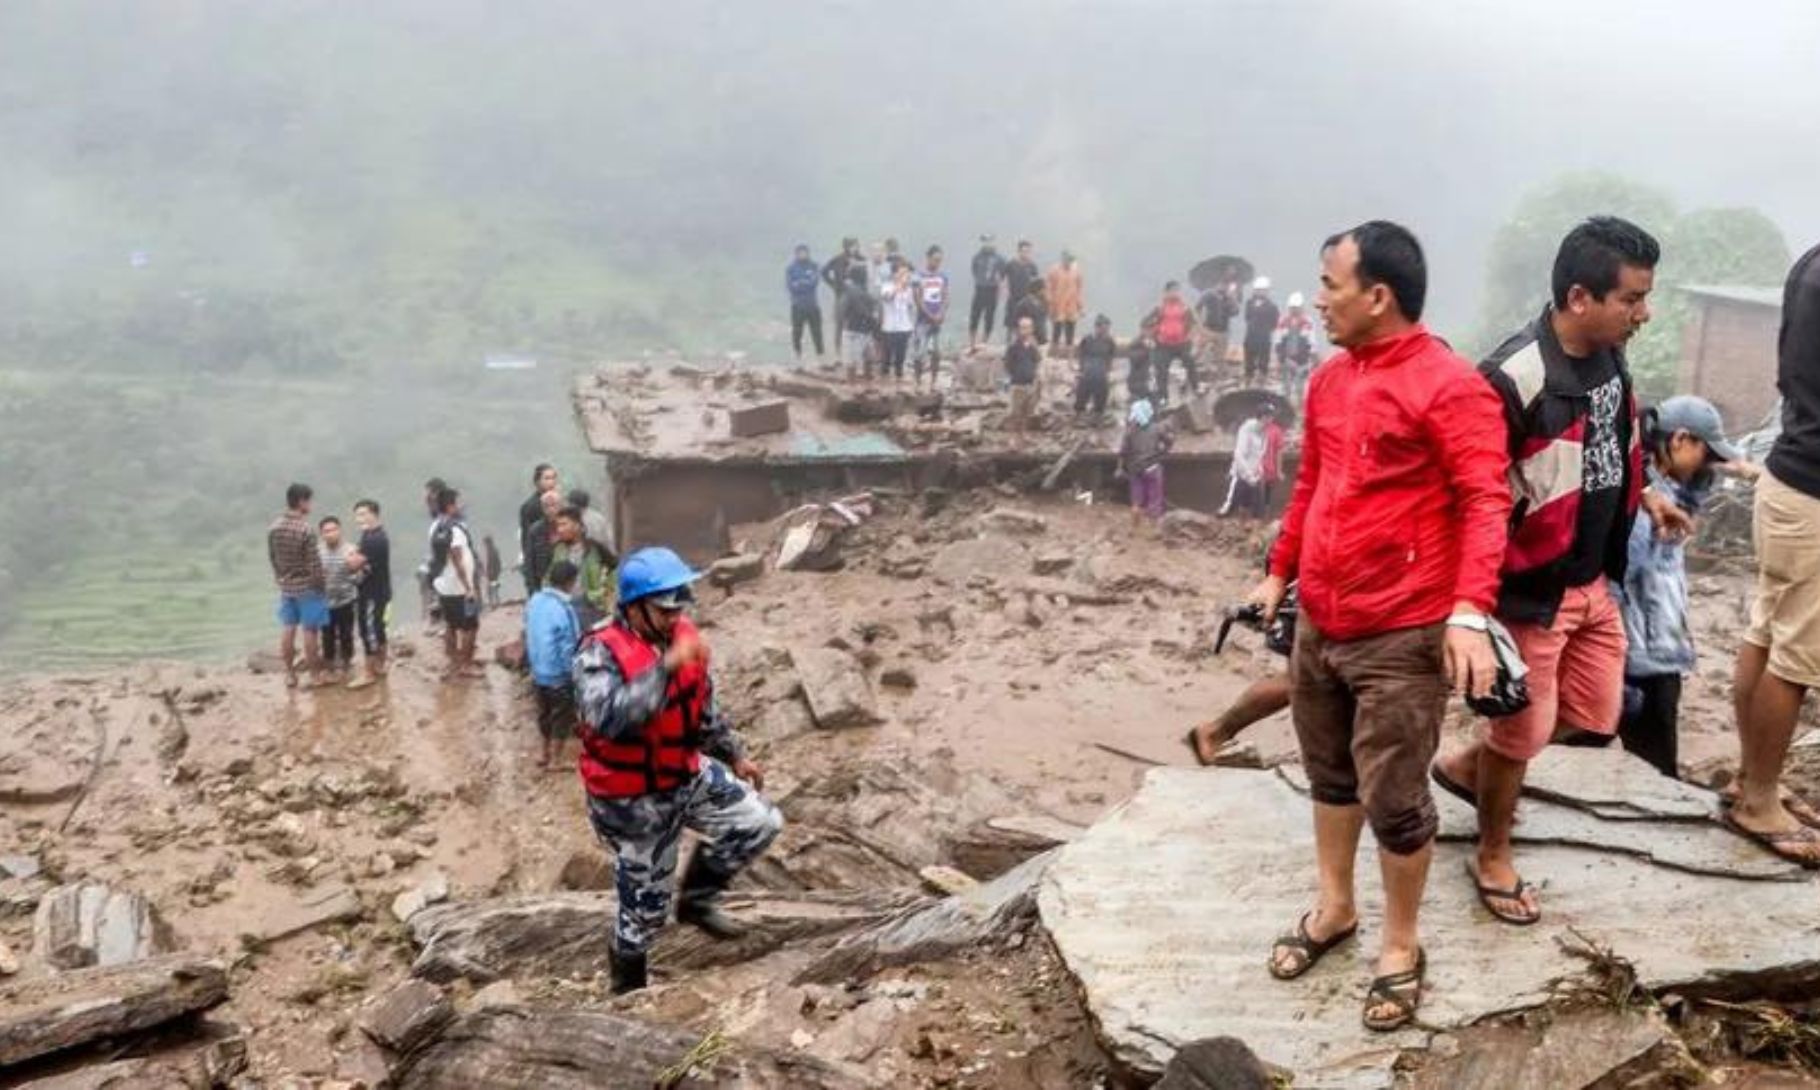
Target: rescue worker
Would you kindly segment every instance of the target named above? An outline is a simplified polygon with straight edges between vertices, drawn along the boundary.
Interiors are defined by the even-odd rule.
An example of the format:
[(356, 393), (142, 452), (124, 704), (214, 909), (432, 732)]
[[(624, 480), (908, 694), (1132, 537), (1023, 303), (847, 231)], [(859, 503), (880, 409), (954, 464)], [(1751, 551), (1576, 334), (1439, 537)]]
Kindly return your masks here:
[(616, 888), (619, 909), (612, 946), (611, 979), (615, 995), (645, 987), (648, 949), (667, 918), (681, 835), (687, 827), (703, 837), (682, 877), (676, 917), (722, 939), (738, 937), (745, 928), (719, 908), (719, 897), (735, 875), (768, 847), (783, 826), (780, 811), (760, 795), (764, 776), (718, 708), (707, 668), (708, 648), (685, 614), (698, 574), (669, 548), (644, 548), (630, 555), (620, 567), (616, 616), (582, 640), (574, 668), (582, 750), (578, 761), (594, 832), (617, 855)]

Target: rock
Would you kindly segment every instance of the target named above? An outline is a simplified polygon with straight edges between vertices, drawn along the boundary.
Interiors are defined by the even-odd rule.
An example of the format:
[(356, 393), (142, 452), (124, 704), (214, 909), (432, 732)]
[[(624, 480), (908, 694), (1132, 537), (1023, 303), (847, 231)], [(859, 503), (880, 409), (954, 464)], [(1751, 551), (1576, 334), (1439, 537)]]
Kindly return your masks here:
[(764, 572), (764, 555), (757, 553), (747, 553), (716, 560), (708, 569), (708, 580), (723, 589), (758, 579)]
[(362, 915), (363, 909), (357, 894), (347, 886), (335, 885), (299, 893), (296, 900), (266, 912), (259, 929), (244, 936), (256, 944), (276, 941), (324, 924), (355, 919)]
[(747, 407), (728, 409), (729, 434), (734, 438), (748, 438), (790, 431), (789, 401), (775, 400)]
[(0, 1068), (103, 1039), (119, 1037), (216, 1005), (227, 997), (226, 970), (220, 963), (186, 955), (169, 955), (106, 968), (81, 969), (31, 981), (0, 984)]
[(876, 724), (880, 721), (874, 696), (857, 661), (846, 652), (824, 647), (798, 647), (792, 649), (791, 659), (815, 724), (822, 729), (835, 729)]
[(1279, 1085), (1270, 1071), (1243, 1042), (1231, 1037), (1218, 1037), (1189, 1042), (1171, 1058), (1154, 1090), (1272, 1090)]
[(495, 663), (509, 670), (520, 671), (526, 668), (527, 657), (525, 643), (523, 637), (514, 637), (503, 642), (496, 647), (493, 655)]
[(248, 654), (245, 665), (248, 672), (257, 675), (283, 673), (284, 665), (281, 657), (276, 651), (266, 648), (253, 651)]
[(990, 510), (979, 517), (978, 524), (984, 531), (1016, 536), (1030, 536), (1044, 533), (1047, 528), (1047, 521), (1037, 514), (1019, 509), (1001, 507)]
[(357, 1023), (362, 1032), (379, 1044), (396, 1052), (408, 1051), (430, 1038), (454, 1017), (454, 1006), (440, 988), (423, 980), (412, 978), (400, 983), (362, 1013)]
[(233, 1035), (212, 1042), (197, 1055), (196, 1062), (204, 1085), (210, 1087), (225, 1087), (246, 1068), (248, 1060), (248, 1041), (245, 1036)]
[(418, 912), (429, 906), (447, 900), (449, 893), (447, 874), (437, 871), (431, 873), (424, 881), (412, 889), (402, 892), (395, 897), (391, 905), (392, 914), (401, 922), (406, 922)]
[(830, 983), (858, 980), (887, 967), (933, 960), (1021, 932), (1035, 915), (1036, 888), (1052, 857), (1047, 855), (1032, 859), (996, 879), (960, 895), (907, 907), (876, 926), (846, 937), (798, 973), (793, 984)]
[(1166, 512), (1159, 523), (1160, 534), (1165, 540), (1180, 542), (1202, 542), (1214, 540), (1219, 534), (1219, 522), (1211, 516), (1184, 508), (1175, 508)]
[(1066, 552), (1055, 551), (1038, 554), (1033, 560), (1032, 567), (1033, 573), (1040, 576), (1051, 576), (1058, 575), (1070, 569), (1075, 563), (1074, 554)]
[(1657, 1011), (1593, 1008), (1566, 1012), (1535, 1027), (1496, 1025), (1467, 1028), (1459, 1034), (1453, 1054), (1426, 1064), (1413, 1081), (1411, 1090), (1555, 1090), (1566, 1087), (1606, 1088), (1705, 1085), (1685, 1078), (1698, 1072), (1684, 1045)]
[(599, 849), (583, 849), (571, 853), (564, 862), (556, 878), (556, 888), (564, 890), (596, 891), (613, 889), (615, 884), (615, 870), (612, 858)]
[(150, 1059), (138, 1058), (90, 1065), (23, 1084), (17, 1090), (190, 1090), (190, 1084), (181, 1068)]
[(907, 666), (900, 665), (885, 669), (880, 675), (879, 682), (883, 687), (906, 690), (914, 690), (917, 685), (917, 679), (913, 670)]
[(970, 892), (979, 886), (979, 881), (967, 874), (954, 868), (940, 865), (929, 865), (920, 869), (918, 873), (924, 885), (934, 893), (945, 896), (952, 896)]
[(469, 1004), (472, 1009), (500, 1006), (514, 1006), (522, 1003), (522, 998), (516, 986), (510, 980), (497, 980), (476, 990), (470, 998)]
[[(1306, 906), (1314, 862), (1307, 801), (1277, 772), (1156, 768), (1131, 800), (1058, 854), (1037, 895), (1042, 918), (1111, 1055), (1136, 1072), (1160, 1072), (1174, 1052), (1169, 1043), (1237, 1033), (1249, 1037), (1263, 1059), (1294, 1072), (1298, 1086), (1388, 1087), (1395, 1050), (1425, 1041), (1422, 1031), (1376, 1036), (1359, 1026), (1359, 981), (1369, 975), (1371, 946), (1341, 948), (1296, 985), (1268, 988), (1259, 963), (1273, 940)], [(1536, 927), (1517, 929), (1492, 925), (1461, 873), (1472, 846), (1443, 841), (1438, 847), (1424, 904), (1423, 938), (1430, 960), (1421, 1021), (1444, 1031), (1545, 1003), (1551, 983), (1583, 968), (1552, 940), (1576, 928), (1635, 964), (1644, 989), (1690, 996), (1809, 994), (1820, 982), (1810, 931), (1814, 882), (1697, 874), (1628, 854), (1547, 843), (1518, 848), (1524, 876), (1544, 886), (1545, 916)], [(1605, 823), (1648, 838), (1669, 838), (1694, 821), (1632, 818)], [(1375, 867), (1362, 862), (1357, 871), (1364, 914), (1375, 919), (1383, 899)], [(1543, 800), (1525, 801), (1518, 836), (1542, 821)], [(1257, 1035), (1259, 1026), (1295, 1026), (1295, 1031)], [(1663, 942), (1664, 919), (1673, 921), (1674, 942)]]
[(0, 869), (9, 877), (23, 880), (34, 878), (40, 874), (42, 867), (38, 858), (30, 855), (15, 854), (11, 855), (0, 855)]
[[(463, 1014), (430, 1042), (404, 1058), (394, 1074), (398, 1090), (599, 1090), (604, 1087), (645, 1088), (664, 1084), (661, 1078), (699, 1043), (701, 1034), (669, 1026), (656, 1025), (605, 1012), (494, 1007)], [(877, 1082), (799, 1052), (783, 1058), (744, 1044), (722, 1055), (713, 1064), (712, 1085), (764, 1090), (861, 1090), (878, 1086)]]
[[(408, 925), (412, 940), (420, 949), (412, 975), (440, 984), (462, 978), (482, 984), (513, 976), (590, 976), (608, 969), (608, 942), (616, 916), (616, 900), (610, 892), (569, 892), (513, 896), (433, 906), (413, 915)], [(889, 893), (772, 894), (753, 891), (729, 902), (726, 909), (748, 927), (748, 934), (739, 940), (717, 941), (692, 928), (666, 928), (652, 956), (666, 966), (689, 968), (735, 963), (757, 957), (793, 939), (837, 933), (876, 923), (903, 905), (902, 895)]]
[(18, 957), (4, 940), (0, 938), (0, 976), (10, 976), (17, 973), (21, 967)]
[(34, 950), (40, 961), (59, 969), (122, 965), (172, 950), (171, 933), (149, 900), (135, 893), (113, 890), (101, 884), (86, 882), (56, 887), (41, 900), (34, 919)]
[[(335, 1072), (338, 1077), (366, 1090), (388, 1090), (393, 1084), (390, 1071), (390, 1055), (381, 1047), (363, 1034), (350, 1035), (351, 1048), (336, 1057)], [(320, 1085), (315, 1090), (323, 1090)]]

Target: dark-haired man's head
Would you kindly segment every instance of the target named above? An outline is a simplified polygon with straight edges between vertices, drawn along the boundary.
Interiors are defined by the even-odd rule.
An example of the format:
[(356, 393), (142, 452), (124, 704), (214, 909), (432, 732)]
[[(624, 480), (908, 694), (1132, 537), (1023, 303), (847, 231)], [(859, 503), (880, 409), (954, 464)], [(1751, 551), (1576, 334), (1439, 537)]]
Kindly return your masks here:
[(1171, 296), (1178, 295), (1180, 291), (1180, 281), (1170, 280), (1165, 283), (1163, 290), (1165, 296)]
[(342, 524), (336, 516), (330, 515), (324, 517), (319, 521), (318, 528), (323, 543), (331, 549), (337, 548), (341, 543)]
[(1651, 318), (1648, 299), (1654, 283), (1654, 269), (1661, 255), (1658, 242), (1639, 226), (1614, 216), (1596, 216), (1584, 221), (1568, 233), (1557, 252), (1552, 275), (1552, 297), (1557, 320), (1556, 329), (1571, 354), (1583, 355), (1623, 345)]
[(541, 463), (534, 470), (533, 479), (534, 486), (539, 493), (549, 491), (558, 487), (559, 476), (555, 467), (547, 463)]
[(1421, 244), (1409, 230), (1393, 222), (1376, 220), (1327, 238), (1322, 247), (1321, 287), (1315, 300), (1331, 343), (1350, 348), (1399, 333), (1420, 320), (1426, 296), (1426, 266)]
[(570, 544), (578, 543), (583, 540), (583, 518), (581, 508), (569, 506), (559, 510), (555, 516), (554, 529), (556, 538), (563, 543)]
[(796, 260), (807, 260), (810, 255), (810, 247), (805, 244), (798, 244), (794, 249), (794, 256)]
[(441, 477), (432, 477), (425, 482), (424, 505), (429, 514), (433, 519), (439, 512), (437, 498), (441, 492), (448, 488), (447, 484)]
[(945, 256), (941, 247), (937, 245), (931, 245), (926, 252), (927, 268), (932, 271), (939, 269)]
[(459, 492), (445, 485), (436, 494), (434, 500), (434, 508), (437, 513), (447, 515), (457, 513), (459, 506)]
[(1033, 246), (1029, 240), (1020, 240), (1017, 244), (1016, 250), (1017, 254), (1020, 259), (1028, 259), (1032, 256)]
[(363, 530), (371, 530), (381, 525), (381, 511), (380, 504), (375, 500), (368, 498), (363, 498), (355, 503), (353, 508), (356, 524)]
[(575, 586), (580, 574), (578, 568), (573, 562), (566, 560), (558, 560), (550, 567), (546, 579), (548, 586), (565, 593), (571, 592)]
[(589, 507), (591, 502), (591, 495), (585, 490), (580, 488), (570, 489), (567, 495), (567, 501), (569, 505), (578, 509), (585, 509)]
[(286, 503), (287, 509), (302, 514), (308, 514), (314, 491), (307, 484), (299, 483), (292, 483), (286, 489)]

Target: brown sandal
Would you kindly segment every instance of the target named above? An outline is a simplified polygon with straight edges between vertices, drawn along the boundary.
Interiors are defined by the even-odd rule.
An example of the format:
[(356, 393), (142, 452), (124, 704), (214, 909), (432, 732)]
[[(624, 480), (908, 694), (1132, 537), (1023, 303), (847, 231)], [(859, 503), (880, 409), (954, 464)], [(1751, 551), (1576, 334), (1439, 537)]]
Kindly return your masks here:
[[(1349, 927), (1325, 940), (1314, 940), (1307, 930), (1307, 923), (1313, 914), (1312, 910), (1300, 916), (1294, 932), (1280, 936), (1273, 942), (1268, 968), (1272, 976), (1280, 980), (1292, 980), (1308, 972), (1329, 952), (1356, 935), (1358, 928), (1356, 921)], [(1278, 955), (1282, 950), (1297, 954), (1303, 959), (1288, 969), (1279, 968)]]
[[(1419, 1004), (1426, 971), (1425, 951), (1418, 947), (1418, 958), (1413, 969), (1372, 978), (1368, 988), (1362, 1019), (1364, 1027), (1374, 1032), (1392, 1032), (1413, 1023)], [(1389, 1018), (1373, 1018), (1371, 1010), (1386, 1003), (1396, 1006), (1397, 1012)]]
[[(1789, 814), (1804, 826), (1813, 829), (1820, 829), (1820, 809), (1799, 796), (1784, 791), (1780, 796), (1780, 801)], [(1719, 793), (1721, 810), (1728, 810), (1737, 804), (1740, 794), (1735, 783)]]
[(1738, 821), (1732, 808), (1726, 807), (1721, 814), (1721, 823), (1731, 831), (1757, 843), (1778, 857), (1808, 869), (1820, 869), (1820, 830), (1803, 824), (1793, 830), (1778, 832), (1761, 831), (1748, 828)]

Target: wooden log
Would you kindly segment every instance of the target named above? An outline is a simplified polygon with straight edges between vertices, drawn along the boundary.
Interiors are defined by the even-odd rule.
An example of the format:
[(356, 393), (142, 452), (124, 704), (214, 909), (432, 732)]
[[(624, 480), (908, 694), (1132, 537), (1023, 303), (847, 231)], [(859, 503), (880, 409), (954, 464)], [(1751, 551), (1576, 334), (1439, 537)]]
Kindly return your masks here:
[(226, 970), (219, 962), (191, 955), (170, 955), (113, 967), (80, 970), (0, 987), (0, 1067), (103, 1039), (138, 1031), (212, 1006), (227, 998)]

